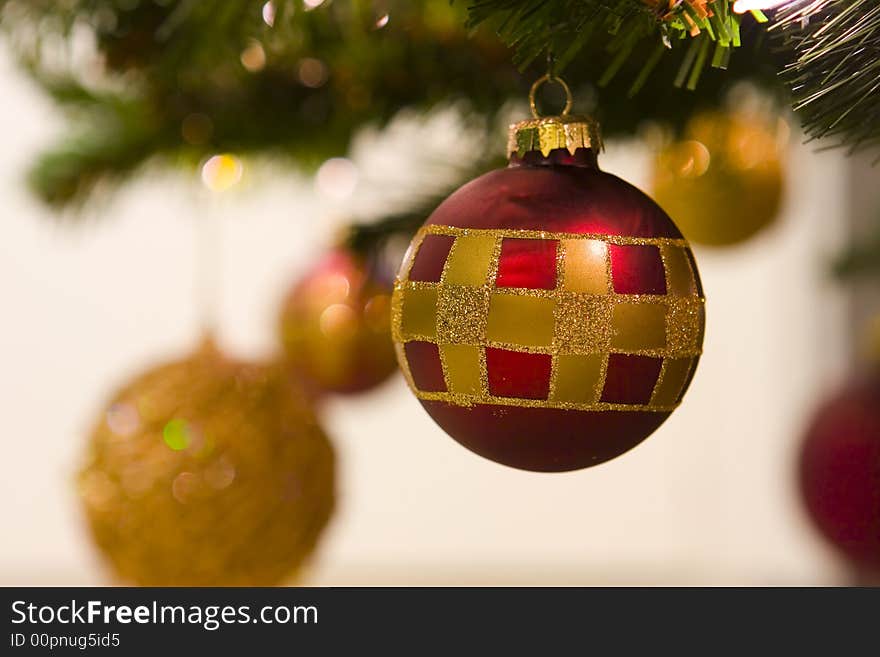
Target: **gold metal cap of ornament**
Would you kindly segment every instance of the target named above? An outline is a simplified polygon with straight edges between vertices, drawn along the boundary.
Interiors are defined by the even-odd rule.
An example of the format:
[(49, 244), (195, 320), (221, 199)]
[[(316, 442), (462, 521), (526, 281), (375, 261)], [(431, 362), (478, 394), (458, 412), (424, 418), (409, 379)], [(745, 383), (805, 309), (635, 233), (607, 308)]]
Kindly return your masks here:
[[(539, 151), (546, 157), (552, 150), (565, 149), (573, 156), (578, 149), (591, 149), (597, 153), (604, 150), (598, 122), (590, 117), (570, 115), (573, 100), (569, 86), (560, 78), (547, 74), (536, 80), (529, 93), (530, 107), (534, 118), (518, 122), (509, 126), (508, 145), (508, 155), (516, 155), (520, 157), (531, 151)], [(551, 81), (560, 85), (566, 94), (566, 103), (559, 116), (539, 116), (535, 98), (538, 89), (544, 84)]]

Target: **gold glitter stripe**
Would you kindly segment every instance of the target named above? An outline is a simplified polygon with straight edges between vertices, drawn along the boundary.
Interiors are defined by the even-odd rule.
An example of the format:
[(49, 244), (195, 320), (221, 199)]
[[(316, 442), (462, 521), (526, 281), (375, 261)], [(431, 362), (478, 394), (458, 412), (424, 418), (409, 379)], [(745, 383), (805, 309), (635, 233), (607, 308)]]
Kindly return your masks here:
[[(597, 354), (607, 354), (640, 355), (661, 358), (689, 358), (702, 355), (700, 351), (676, 351), (671, 353), (669, 349), (659, 348), (623, 349), (613, 348), (598, 350), (589, 350), (574, 348), (562, 348), (553, 345), (545, 346), (537, 346), (491, 340), (482, 340), (478, 343), (474, 343), (470, 346), (488, 347), (526, 353), (552, 355), (587, 356)], [(430, 339), (423, 336), (407, 336), (405, 341), (426, 341), (443, 346), (447, 343), (439, 343), (434, 339)]]
[(488, 229), (464, 228), (433, 224), (421, 227), (415, 236), (421, 240), (427, 234), (462, 236), (490, 235), (497, 238), (543, 239), (552, 240), (576, 240), (581, 239), (601, 241), (612, 244), (623, 245), (671, 245), (685, 247), (689, 247), (687, 240), (683, 238), (651, 237), (639, 237), (612, 235), (608, 235), (600, 233), (573, 233), (531, 230), (507, 229)]
[(480, 396), (457, 394), (446, 392), (425, 392), (412, 388), (413, 393), (420, 399), (427, 401), (440, 401), (461, 406), (473, 406), (478, 404), (538, 408), (549, 408), (563, 410), (596, 411), (617, 411), (672, 412), (677, 406), (664, 406), (632, 405), (602, 402), (590, 403), (577, 403), (558, 401), (500, 397), (490, 395)]
[[(493, 285), (486, 285), (480, 287), (490, 289), (493, 293), (509, 295), (515, 295), (553, 299), (560, 299), (565, 294), (579, 297), (595, 299), (607, 299), (613, 303), (645, 303), (674, 305), (683, 301), (704, 303), (706, 298), (698, 296), (677, 296), (669, 294), (628, 294), (613, 292), (605, 294), (594, 294), (579, 292), (571, 292), (562, 288), (552, 290), (533, 288), (518, 288), (510, 287), (498, 288)], [(396, 284), (399, 289), (426, 289), (444, 287), (443, 282), (434, 282), (399, 280)], [(476, 289), (481, 289), (476, 286), (467, 286)]]
[[(392, 307), (392, 329), (405, 379), (417, 398), (468, 406), (479, 404), (592, 411), (633, 411), (670, 412), (679, 404), (670, 404), (674, 385), (669, 379), (670, 359), (696, 359), (701, 353), (704, 298), (696, 294), (695, 272), (679, 265), (688, 245), (685, 239), (628, 237), (498, 229), (466, 229), (443, 226), (425, 226), (418, 232), (395, 286)], [(499, 288), (495, 285), (504, 237), (557, 240), (556, 289)], [(491, 395), (485, 347), (552, 356), (548, 400)], [(659, 245), (667, 284), (667, 294), (621, 294), (614, 292), (606, 243), (626, 245)], [(616, 404), (599, 401), (606, 382), (610, 352), (665, 359), (650, 404)], [(448, 392), (423, 392), (416, 389), (402, 342), (423, 340), (437, 345)], [(438, 282), (406, 280), (424, 239), (429, 233), (456, 237)], [(566, 270), (567, 254), (582, 258), (590, 240), (605, 247), (605, 254), (597, 253), (591, 271)], [(538, 326), (527, 323), (535, 318), (526, 306), (539, 302), (553, 307), (551, 333), (547, 332), (550, 315)], [(651, 313), (653, 309), (650, 335), (642, 335), (634, 325), (645, 323), (622, 315)], [(492, 300), (497, 298), (513, 310), (497, 316), (490, 331)], [(584, 389), (580, 390), (577, 373), (570, 370), (580, 361), (594, 364), (584, 372)], [(591, 290), (585, 279), (591, 274), (605, 282)], [(525, 325), (520, 321), (523, 314), (530, 316)], [(665, 313), (665, 325), (659, 319)]]
[[(477, 335), (471, 330), (450, 331), (441, 312), (435, 322), (444, 328), (442, 337), (434, 332), (425, 332), (419, 329), (429, 329), (423, 323), (425, 317), (418, 317), (418, 321), (411, 321), (409, 331), (405, 326), (402, 311), (392, 324), (392, 338), (398, 342), (409, 342), (414, 341), (431, 342), (439, 346), (450, 344), (468, 344), (476, 346), (493, 347), (536, 354), (555, 354), (586, 355), (600, 353), (613, 353), (666, 358), (685, 358), (703, 354), (701, 338), (694, 327), (680, 326), (675, 330), (666, 329), (665, 344), (639, 346), (634, 342), (625, 342), (611, 336), (607, 344), (605, 340), (575, 340), (562, 334), (555, 334), (549, 344), (538, 344), (522, 338), (517, 342), (507, 341), (499, 334), (492, 339), (486, 334), (487, 328), (482, 328), (481, 335)], [(689, 314), (689, 305), (695, 309), (703, 307), (697, 299), (689, 300), (680, 297), (656, 305), (671, 308), (677, 312), (677, 317), (667, 318), (667, 322), (679, 322), (682, 313)], [(609, 299), (609, 307), (614, 308), (616, 303), (621, 305), (626, 304), (626, 295), (620, 295), (622, 299)], [(419, 314), (426, 314), (427, 308), (422, 307)], [(689, 320), (696, 323), (699, 318), (693, 317)], [(611, 323), (608, 328), (613, 331), (615, 327)], [(584, 335), (590, 337), (588, 330)], [(451, 339), (454, 334), (458, 339)]]

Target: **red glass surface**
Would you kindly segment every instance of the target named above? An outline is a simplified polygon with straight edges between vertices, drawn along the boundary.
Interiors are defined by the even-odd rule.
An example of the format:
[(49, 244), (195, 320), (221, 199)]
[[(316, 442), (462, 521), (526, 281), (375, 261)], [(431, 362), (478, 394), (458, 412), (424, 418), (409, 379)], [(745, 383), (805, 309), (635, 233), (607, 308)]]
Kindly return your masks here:
[(880, 577), (880, 373), (851, 384), (821, 407), (812, 422), (803, 445), (800, 462), (800, 481), (803, 498), (810, 515), (823, 535), (832, 543), (857, 567), (873, 573), (874, 578)]
[(465, 447), (484, 457), (509, 466), (528, 470), (549, 472), (574, 470), (596, 465), (621, 455), (641, 442), (668, 417), (668, 413), (615, 411), (581, 411), (496, 405), (455, 406), (444, 402), (422, 400), (422, 404), (438, 425)]
[(615, 176), (590, 167), (560, 166), (516, 166), (490, 172), (466, 184), (445, 200), (432, 214), (427, 223), (465, 228), (497, 228), (628, 236), (682, 238), (681, 234), (669, 218), (657, 204), (637, 188)]
[(513, 287), (539, 289), (555, 289), (557, 273), (556, 259), (558, 242), (554, 240), (505, 238), (502, 243), (496, 282), (496, 287)]
[[(397, 371), (397, 364), (390, 338), (390, 329), (385, 335), (369, 325), (365, 307), (379, 297), (385, 298), (391, 293), (392, 281), (385, 267), (340, 248), (325, 253), (287, 293), (280, 308), (278, 329), (284, 346), (284, 357), (302, 378), (311, 395), (319, 396), (327, 393), (348, 394), (363, 392), (380, 384)], [(329, 307), (336, 304), (343, 304), (353, 311), (353, 321), (346, 320), (346, 330), (342, 332), (333, 330), (326, 333), (319, 328), (320, 318)]]
[(404, 344), (405, 354), (414, 383), (418, 389), (427, 392), (443, 392), (447, 390), (440, 359), (438, 346), (434, 343), (419, 341), (411, 341)]
[(427, 235), (423, 240), (415, 257), (409, 275), (409, 281), (439, 282), (447, 259), (455, 238), (447, 235)]
[(609, 245), (614, 291), (620, 294), (666, 294), (667, 290), (665, 276), (665, 272), (659, 248), (652, 245), (616, 245)]
[[(630, 184), (597, 168), (592, 150), (571, 155), (555, 151), (547, 157), (534, 153), (513, 160), (508, 168), (490, 172), (458, 189), (435, 210), (426, 224), (472, 229), (498, 229), (651, 238), (683, 238), (671, 220), (649, 197)], [(592, 466), (620, 455), (644, 440), (668, 417), (668, 413), (652, 411), (586, 411), (483, 404), (467, 405), (421, 400), (431, 417), (460, 444), (485, 457), (513, 467), (538, 471), (566, 471)], [(549, 394), (551, 356), (487, 348), (488, 383), (492, 395), (545, 400)], [(495, 285), (555, 289), (555, 262), (530, 243), (541, 243), (533, 234), (518, 240), (506, 235)], [(648, 404), (662, 365), (662, 359), (645, 356), (612, 354), (602, 401), (627, 404)], [(665, 294), (667, 285), (658, 248), (641, 246), (637, 249), (621, 249), (612, 260), (617, 292)], [(411, 370), (417, 357), (440, 361), (435, 352), (406, 351)], [(436, 376), (440, 369), (438, 361), (429, 367), (423, 365)]]
[(612, 353), (609, 357), (605, 384), (601, 398), (602, 402), (626, 404), (647, 404), (650, 400), (662, 366), (662, 358), (635, 355)]
[(488, 381), (490, 393), (495, 396), (531, 399), (548, 399), (552, 361), (549, 354), (534, 354), (487, 347), (486, 354)]

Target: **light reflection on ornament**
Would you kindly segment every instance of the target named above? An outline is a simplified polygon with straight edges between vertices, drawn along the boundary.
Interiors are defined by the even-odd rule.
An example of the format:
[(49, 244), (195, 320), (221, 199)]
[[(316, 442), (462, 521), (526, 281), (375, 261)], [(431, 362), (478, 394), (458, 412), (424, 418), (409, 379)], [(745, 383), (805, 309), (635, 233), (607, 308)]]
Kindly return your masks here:
[(266, 54), (260, 42), (253, 39), (248, 46), (243, 50), (240, 56), (240, 60), (245, 69), (253, 73), (261, 71), (265, 67), (266, 61)]
[(111, 431), (116, 435), (124, 438), (133, 435), (138, 429), (140, 425), (140, 418), (137, 410), (133, 405), (126, 403), (118, 403), (113, 405), (106, 411), (106, 422)]
[(358, 183), (359, 173), (357, 167), (349, 160), (345, 158), (332, 158), (323, 163), (317, 172), (315, 181), (318, 191), (326, 197), (336, 200), (343, 200), (352, 195)]
[(391, 304), (391, 300), (390, 295), (380, 294), (372, 297), (367, 301), (364, 307), (364, 318), (369, 328), (376, 333), (385, 333), (388, 329), (388, 320), (390, 316)]
[(190, 429), (186, 421), (178, 418), (169, 421), (165, 426), (163, 430), (163, 440), (172, 450), (179, 451), (185, 449), (190, 445), (191, 437)]
[(321, 313), (319, 321), (320, 329), (325, 336), (340, 339), (349, 338), (355, 334), (357, 330), (357, 314), (351, 307), (345, 304), (332, 304)]
[(793, 0), (737, 0), (734, 4), (733, 10), (736, 13), (742, 14), (748, 11), (772, 9), (792, 1)]
[(388, 25), (390, 18), (390, 14), (386, 13), (377, 20), (375, 24), (375, 29), (381, 29)]
[(587, 248), (589, 251), (591, 258), (600, 261), (604, 262), (605, 260), (608, 249), (607, 243), (601, 240), (585, 240), (587, 243)]
[(328, 70), (326, 64), (321, 60), (314, 58), (304, 58), (299, 62), (298, 71), (298, 78), (303, 85), (310, 88), (318, 88), (325, 84), (328, 78)]
[(221, 490), (231, 485), (235, 478), (236, 474), (236, 470), (233, 464), (224, 457), (222, 457), (208, 466), (203, 473), (203, 478), (208, 485), (217, 490)]
[(306, 11), (310, 11), (314, 9), (319, 7), (327, 1), (325, 0), (303, 0), (303, 4)]
[(330, 275), (317, 279), (310, 284), (311, 289), (310, 293), (315, 295), (318, 298), (324, 299), (327, 303), (341, 302), (347, 299), (351, 290), (351, 281), (346, 275), (341, 274)]
[(185, 471), (179, 473), (174, 479), (172, 483), (172, 494), (178, 502), (185, 504), (191, 501), (197, 491), (199, 483), (197, 476), (191, 472)]
[(264, 22), (270, 27), (274, 26), (276, 11), (273, 2), (270, 1), (265, 3), (262, 7), (262, 17)]
[(675, 152), (670, 167), (674, 170), (676, 174), (682, 177), (695, 178), (702, 176), (708, 171), (711, 161), (711, 155), (709, 149), (701, 142), (694, 140), (690, 140), (681, 143)]
[(105, 473), (98, 471), (91, 471), (82, 480), (80, 484), (80, 493), (86, 505), (97, 512), (103, 512), (109, 509), (112, 501), (116, 494), (116, 486), (112, 481)]
[(241, 180), (243, 172), (243, 165), (238, 158), (230, 154), (221, 154), (210, 157), (202, 166), (201, 175), (202, 180), (206, 187), (212, 191), (217, 192), (225, 191), (236, 185)]

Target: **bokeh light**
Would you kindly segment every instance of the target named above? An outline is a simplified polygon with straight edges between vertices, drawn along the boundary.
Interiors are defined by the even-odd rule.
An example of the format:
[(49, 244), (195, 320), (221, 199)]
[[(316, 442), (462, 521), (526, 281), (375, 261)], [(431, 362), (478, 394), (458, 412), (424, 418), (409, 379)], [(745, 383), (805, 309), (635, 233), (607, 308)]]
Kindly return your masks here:
[(140, 425), (140, 417), (138, 411), (133, 405), (125, 403), (118, 403), (113, 405), (106, 411), (106, 423), (110, 430), (117, 436), (124, 438), (133, 435), (138, 429)]
[(176, 451), (180, 451), (188, 447), (191, 440), (191, 433), (187, 421), (176, 418), (169, 421), (165, 426), (163, 430), (163, 438), (165, 443), (172, 449)]
[(230, 154), (220, 154), (211, 157), (203, 164), (201, 172), (202, 181), (209, 190), (216, 192), (222, 192), (236, 185), (241, 180), (243, 173), (243, 164), (238, 158)]
[(327, 337), (347, 338), (355, 335), (358, 327), (358, 320), (356, 312), (348, 304), (332, 304), (325, 309), (320, 315), (319, 324), (321, 332)]
[(676, 153), (673, 161), (671, 165), (674, 170), (675, 174), (684, 177), (695, 178), (701, 176), (706, 173), (710, 165), (711, 159), (711, 155), (709, 149), (701, 142), (694, 140), (690, 140), (682, 143)]
[(316, 175), (316, 186), (320, 194), (335, 200), (344, 200), (352, 195), (357, 186), (359, 175), (357, 167), (348, 158), (331, 158), (320, 167)]
[(185, 471), (179, 473), (174, 479), (172, 483), (172, 493), (175, 499), (180, 503), (185, 504), (193, 498), (199, 486), (198, 476), (191, 472)]
[(321, 60), (314, 58), (304, 58), (299, 62), (298, 71), (298, 77), (300, 82), (305, 86), (311, 88), (317, 88), (323, 86), (326, 82), (328, 78), (328, 68)]
[(264, 68), (266, 64), (266, 54), (260, 42), (253, 39), (248, 46), (243, 50), (240, 56), (240, 60), (245, 69), (251, 72), (258, 72)]
[(275, 5), (270, 1), (265, 3), (262, 7), (262, 18), (265, 23), (270, 27), (274, 26), (274, 23), (276, 14)]
[(735, 13), (744, 13), (748, 11), (772, 9), (792, 1), (793, 0), (737, 0), (735, 3), (733, 8)]
[(209, 141), (213, 133), (213, 121), (207, 115), (200, 113), (191, 113), (184, 118), (181, 124), (181, 135), (188, 144), (195, 145), (203, 145)]

